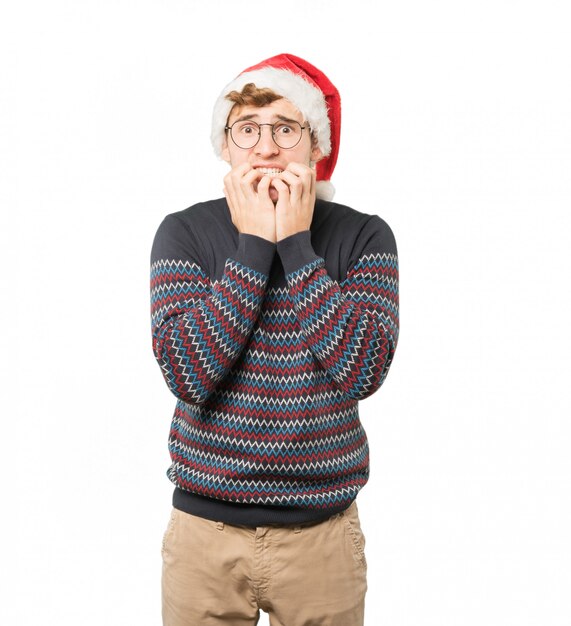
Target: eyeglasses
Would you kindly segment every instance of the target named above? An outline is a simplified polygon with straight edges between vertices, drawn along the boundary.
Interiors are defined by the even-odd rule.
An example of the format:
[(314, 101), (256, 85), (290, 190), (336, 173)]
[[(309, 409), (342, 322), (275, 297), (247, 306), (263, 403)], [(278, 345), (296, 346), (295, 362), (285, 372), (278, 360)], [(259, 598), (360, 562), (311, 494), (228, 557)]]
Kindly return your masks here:
[(302, 132), (306, 127), (295, 121), (280, 121), (273, 124), (258, 124), (249, 120), (238, 120), (231, 127), (226, 126), (225, 130), (230, 132), (231, 139), (235, 145), (242, 149), (251, 149), (258, 143), (261, 137), (261, 126), (270, 126), (273, 140), (277, 146), (283, 149), (289, 149), (295, 147), (301, 140), (302, 136)]

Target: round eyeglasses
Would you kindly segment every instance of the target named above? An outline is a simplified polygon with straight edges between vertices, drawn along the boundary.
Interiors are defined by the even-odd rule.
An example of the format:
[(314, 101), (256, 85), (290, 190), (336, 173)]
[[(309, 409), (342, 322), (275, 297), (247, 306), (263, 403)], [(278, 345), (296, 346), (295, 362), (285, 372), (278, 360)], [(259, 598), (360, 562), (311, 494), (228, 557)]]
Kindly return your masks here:
[(306, 127), (295, 121), (280, 121), (273, 124), (258, 124), (250, 120), (239, 120), (230, 126), (226, 126), (225, 130), (230, 132), (231, 139), (235, 145), (242, 149), (251, 149), (260, 141), (262, 126), (270, 126), (273, 140), (277, 146), (283, 149), (289, 149), (295, 147), (301, 140), (303, 131)]

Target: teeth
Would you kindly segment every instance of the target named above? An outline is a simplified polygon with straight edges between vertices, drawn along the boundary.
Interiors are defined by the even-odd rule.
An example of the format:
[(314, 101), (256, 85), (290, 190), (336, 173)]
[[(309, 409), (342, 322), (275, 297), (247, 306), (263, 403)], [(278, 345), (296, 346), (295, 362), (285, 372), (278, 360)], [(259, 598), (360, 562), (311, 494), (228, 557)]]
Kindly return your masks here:
[(257, 170), (264, 174), (269, 175), (275, 175), (281, 173), (283, 170), (276, 168), (257, 168)]

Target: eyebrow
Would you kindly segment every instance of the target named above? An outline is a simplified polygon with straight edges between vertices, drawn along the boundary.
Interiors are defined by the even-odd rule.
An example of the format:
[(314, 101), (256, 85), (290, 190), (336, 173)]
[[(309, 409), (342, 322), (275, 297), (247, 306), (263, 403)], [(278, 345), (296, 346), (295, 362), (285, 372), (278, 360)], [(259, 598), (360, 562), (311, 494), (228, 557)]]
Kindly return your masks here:
[[(243, 115), (236, 119), (234, 123), (236, 122), (253, 120), (255, 118), (260, 118), (259, 114), (249, 114), (247, 115)], [(278, 120), (282, 121), (287, 122), (295, 122), (300, 123), (295, 120), (279, 114), (275, 116)]]

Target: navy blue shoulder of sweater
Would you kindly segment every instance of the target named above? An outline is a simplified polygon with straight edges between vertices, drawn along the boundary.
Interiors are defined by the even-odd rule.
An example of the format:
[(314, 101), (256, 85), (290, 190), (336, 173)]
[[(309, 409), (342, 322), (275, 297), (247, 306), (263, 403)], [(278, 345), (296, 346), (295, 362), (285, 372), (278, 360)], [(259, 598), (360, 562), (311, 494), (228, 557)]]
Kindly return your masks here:
[[(259, 237), (251, 235), (241, 235), (233, 224), (226, 200), (222, 198), (196, 204), (184, 210), (167, 215), (156, 233), (150, 261), (167, 258), (197, 263), (208, 275), (211, 282), (221, 279), (228, 258), (238, 258), (247, 266), (270, 275), (270, 286), (281, 287), (286, 285), (284, 267), (291, 256), (298, 259), (298, 265), (320, 257), (324, 259), (326, 271), (332, 279), (338, 282), (345, 280), (348, 271), (369, 248), (382, 249), (389, 253), (397, 254), (395, 239), (389, 225), (378, 216), (362, 213), (344, 205), (320, 200), (316, 200), (309, 238), (299, 233), (276, 245)], [(293, 271), (295, 263), (285, 267), (286, 271)]]

